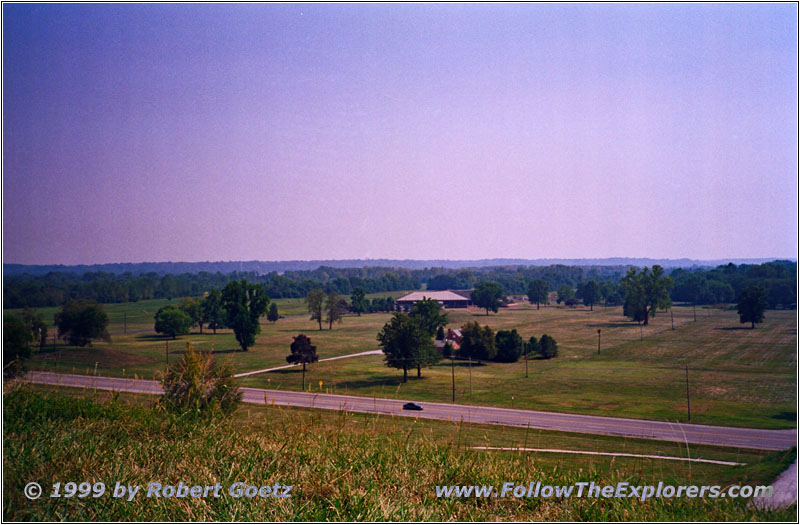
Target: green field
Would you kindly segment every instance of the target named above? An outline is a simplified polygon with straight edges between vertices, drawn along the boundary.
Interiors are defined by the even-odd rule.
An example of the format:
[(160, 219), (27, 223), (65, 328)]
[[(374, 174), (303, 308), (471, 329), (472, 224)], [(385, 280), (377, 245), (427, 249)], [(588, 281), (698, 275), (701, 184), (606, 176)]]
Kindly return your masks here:
[[(455, 362), (456, 402), (553, 411), (674, 421), (687, 421), (685, 365), (689, 367), (691, 423), (773, 428), (796, 427), (796, 313), (792, 311), (767, 311), (765, 322), (752, 331), (739, 323), (735, 310), (698, 308), (696, 321), (691, 307), (677, 306), (673, 309), (675, 330), (669, 312), (660, 312), (646, 328), (623, 318), (620, 307), (572, 308), (550, 306), (539, 310), (522, 303), (489, 316), (476, 309), (448, 311), (451, 328), (475, 320), (496, 330), (516, 328), (524, 338), (548, 333), (559, 342), (559, 356), (551, 360), (530, 360), (527, 379), (524, 360), (513, 364)], [(49, 347), (30, 361), (30, 368), (92, 374), (152, 378), (164, 371), (167, 344), (171, 361), (179, 358), (189, 340), (200, 350), (213, 350), (219, 359), (230, 361), (237, 373), (283, 365), (293, 336), (305, 332), (317, 347), (320, 359), (377, 349), (376, 335), (390, 314), (349, 315), (332, 330), (319, 331), (317, 324), (308, 319), (302, 299), (277, 299), (281, 314), (287, 316), (273, 325), (264, 321), (255, 346), (246, 353), (240, 352), (231, 331), (221, 329), (217, 335), (193, 333), (172, 341), (152, 333), (153, 315), (165, 300), (105, 306), (111, 319), (112, 343), (96, 342), (89, 348), (73, 348), (60, 343)], [(421, 380), (411, 371), (408, 383), (402, 384), (402, 371), (384, 367), (380, 354), (309, 365), (307, 378), (315, 390), (339, 393), (444, 402), (451, 401), (451, 365), (449, 359), (423, 371)], [(241, 379), (243, 385), (279, 389), (301, 389), (299, 369), (278, 370)], [(597, 329), (601, 330), (601, 352), (597, 353)], [(42, 309), (49, 321), (56, 309)], [(126, 316), (128, 333), (123, 333), (123, 320)]]
[[(200, 424), (181, 420), (153, 408), (154, 397), (61, 389), (55, 393), (50, 387), (7, 385), (4, 394), (4, 521), (385, 521), (621, 521), (795, 521), (796, 506), (773, 513), (747, 508), (745, 499), (677, 498), (628, 499), (620, 498), (436, 498), (435, 485), (501, 485), (507, 481), (566, 485), (581, 481), (612, 485), (623, 481), (631, 484), (754, 485), (768, 484), (795, 458), (795, 450), (772, 453), (717, 447), (701, 446), (480, 425), (467, 425), (409, 418), (245, 405), (231, 419)], [(153, 499), (140, 497), (132, 502), (106, 495), (96, 499), (42, 497), (32, 502), (23, 496), (23, 487), (32, 480), (40, 483), (48, 494), (54, 482), (81, 481), (146, 485), (151, 482), (230, 485), (237, 481), (258, 485), (278, 483), (294, 486), (291, 499), (235, 499), (223, 494), (221, 498)], [(653, 454), (744, 462), (742, 467), (640, 458), (610, 458), (553, 453), (477, 451), (472, 447), (489, 445)]]

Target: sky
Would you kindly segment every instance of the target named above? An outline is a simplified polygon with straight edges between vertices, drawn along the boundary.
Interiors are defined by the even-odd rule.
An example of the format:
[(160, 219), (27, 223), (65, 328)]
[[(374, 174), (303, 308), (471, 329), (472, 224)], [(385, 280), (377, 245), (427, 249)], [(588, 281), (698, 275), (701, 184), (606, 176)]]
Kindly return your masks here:
[(75, 4), (3, 4), (3, 8), (3, 262), (25, 264), (83, 264), (121, 262), (379, 258), (424, 259), (649, 257), (709, 259), (798, 256), (798, 33), (796, 4)]

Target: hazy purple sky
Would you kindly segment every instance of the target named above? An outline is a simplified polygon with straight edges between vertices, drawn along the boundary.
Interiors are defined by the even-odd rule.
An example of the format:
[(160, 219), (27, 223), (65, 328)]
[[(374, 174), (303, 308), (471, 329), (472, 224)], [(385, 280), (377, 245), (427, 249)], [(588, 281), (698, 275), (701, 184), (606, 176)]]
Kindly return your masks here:
[(32, 264), (263, 259), (570, 257), (648, 256), (661, 258), (796, 257), (798, 209), (797, 4), (487, 4), (105, 5), (3, 4), (3, 261)]

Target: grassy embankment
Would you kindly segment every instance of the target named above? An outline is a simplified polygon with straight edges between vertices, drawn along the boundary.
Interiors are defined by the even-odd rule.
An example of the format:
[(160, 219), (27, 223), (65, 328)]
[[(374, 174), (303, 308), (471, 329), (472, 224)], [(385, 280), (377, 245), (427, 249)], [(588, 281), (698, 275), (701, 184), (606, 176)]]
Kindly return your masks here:
[[(217, 521), (436, 520), (491, 521), (496, 520), (795, 521), (797, 507), (770, 513), (748, 509), (745, 500), (676, 498), (668, 499), (517, 498), (436, 499), (435, 486), (459, 484), (500, 486), (507, 481), (567, 485), (581, 480), (610, 485), (623, 481), (635, 484), (767, 484), (794, 458), (794, 451), (775, 453), (676, 444), (616, 438), (357, 414), (268, 407), (244, 406), (230, 420), (198, 425), (173, 418), (152, 408), (152, 397), (69, 391), (54, 392), (42, 387), (27, 387), (17, 390), (7, 388), (4, 397), (4, 520), (135, 521)], [(132, 503), (106, 495), (96, 499), (46, 497), (56, 481), (82, 481), (146, 485), (153, 481), (165, 484), (220, 484), (227, 489), (236, 480), (257, 486), (277, 483), (294, 486), (291, 499), (234, 499), (224, 493), (221, 498), (157, 499), (138, 496)], [(747, 463), (736, 467), (650, 459), (610, 458), (541, 453), (485, 452), (470, 448), (483, 445), (636, 452), (720, 459)], [(43, 485), (46, 495), (36, 501), (25, 500), (21, 489), (32, 480)]]
[[(698, 309), (696, 322), (691, 307), (674, 307), (674, 331), (669, 313), (661, 313), (644, 329), (622, 317), (621, 308), (544, 308), (539, 310), (523, 304), (486, 316), (476, 309), (448, 311), (450, 326), (457, 327), (473, 319), (496, 330), (516, 328), (524, 338), (548, 333), (559, 342), (559, 357), (548, 361), (529, 361), (529, 377), (525, 379), (525, 363), (502, 364), (494, 363), (471, 367), (472, 387), (470, 395), (470, 367), (465, 362), (455, 362), (457, 402), (461, 403), (661, 420), (687, 421), (685, 364), (689, 366), (692, 423), (790, 429), (796, 426), (796, 320), (794, 311), (767, 311), (765, 322), (752, 331), (740, 323), (734, 310)], [(332, 330), (321, 330), (307, 318), (302, 299), (276, 300), (285, 318), (274, 324), (264, 322), (255, 346), (247, 353), (238, 352), (233, 334), (224, 329), (216, 335), (193, 333), (170, 342), (170, 360), (179, 358), (189, 340), (202, 350), (214, 349), (218, 358), (228, 360), (238, 372), (284, 365), (292, 335), (307, 333), (323, 358), (377, 349), (376, 335), (390, 314), (348, 316)], [(112, 343), (95, 342), (92, 348), (73, 348), (60, 343), (31, 360), (31, 368), (81, 373), (107, 375), (153, 378), (164, 368), (166, 339), (152, 333), (152, 315), (166, 300), (145, 302), (106, 306), (111, 320)], [(314, 388), (329, 392), (447, 402), (451, 400), (451, 373), (449, 360), (423, 371), (423, 379), (417, 379), (413, 371), (407, 384), (401, 384), (402, 372), (385, 367), (380, 355), (312, 364), (306, 376)], [(301, 388), (298, 368), (244, 378), (243, 385), (294, 390)], [(128, 334), (122, 334), (122, 313), (127, 312)], [(601, 330), (601, 353), (597, 355), (597, 329)], [(55, 308), (44, 311), (49, 320)]]

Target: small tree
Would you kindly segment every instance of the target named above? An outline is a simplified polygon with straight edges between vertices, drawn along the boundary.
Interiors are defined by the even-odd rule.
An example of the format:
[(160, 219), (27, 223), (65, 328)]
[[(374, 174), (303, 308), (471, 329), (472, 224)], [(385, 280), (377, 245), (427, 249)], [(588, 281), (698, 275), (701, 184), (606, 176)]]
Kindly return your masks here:
[(541, 350), (539, 341), (532, 335), (529, 340), (526, 344), (525, 351), (528, 356), (540, 354)]
[(22, 319), (15, 315), (5, 314), (3, 320), (3, 374), (4, 378), (11, 377), (20, 373), (23, 369), (23, 362), (31, 356), (31, 351), (30, 344), (33, 340), (33, 335)]
[(550, 359), (557, 356), (558, 350), (557, 344), (555, 340), (551, 337), (544, 333), (539, 340), (539, 351), (540, 355), (546, 359)]
[(91, 344), (92, 340), (99, 338), (109, 342), (111, 339), (107, 331), (108, 317), (103, 308), (94, 300), (83, 299), (69, 301), (62, 307), (61, 311), (55, 314), (55, 322), (58, 328), (58, 337), (65, 338), (71, 345), (80, 346), (86, 346)]
[(462, 339), (460, 347), (457, 351), (459, 357), (476, 359), (485, 361), (494, 359), (497, 353), (494, 334), (488, 326), (482, 327), (476, 322), (469, 322), (462, 326), (461, 331)]
[(216, 366), (211, 353), (199, 353), (194, 350), (193, 346), (189, 343), (182, 359), (168, 370), (162, 382), (164, 391), (162, 398), (162, 404), (167, 410), (191, 417), (206, 417), (231, 414), (243, 398), (232, 375), (232, 370), (228, 365)]
[(43, 320), (42, 314), (36, 313), (31, 308), (25, 308), (22, 314), (22, 319), (28, 329), (31, 333), (33, 342), (38, 342), (40, 350), (44, 347), (47, 338), (48, 332), (47, 324)]
[(158, 310), (155, 316), (155, 324), (154, 328), (155, 332), (163, 334), (174, 339), (179, 335), (188, 335), (191, 324), (191, 319), (187, 313), (181, 309), (173, 305), (166, 305)]
[(207, 323), (208, 327), (212, 329), (215, 335), (217, 328), (224, 328), (225, 312), (222, 303), (221, 292), (213, 288), (203, 300), (202, 302), (203, 320)]
[(303, 334), (294, 337), (290, 347), (291, 354), (286, 357), (287, 362), (295, 364), (302, 363), (302, 390), (305, 390), (305, 380), (306, 364), (314, 363), (318, 361), (318, 357), (316, 353), (316, 346), (311, 345), (311, 340)]
[(544, 280), (538, 279), (534, 279), (529, 285), (527, 293), (528, 293), (528, 299), (531, 304), (536, 304), (539, 311), (540, 308), (540, 304), (548, 304), (548, 285)]
[(244, 280), (229, 282), (222, 291), (222, 303), (227, 315), (225, 324), (233, 330), (237, 341), (243, 352), (255, 344), (255, 337), (260, 331), (259, 318), (266, 313), (270, 300), (263, 286), (254, 284), (249, 284)]
[(444, 327), (440, 325), (437, 329), (435, 340), (444, 340), (445, 336)]
[(343, 315), (348, 311), (348, 306), (345, 300), (341, 298), (337, 292), (330, 292), (327, 297), (326, 303), (325, 304), (326, 320), (329, 324), (329, 330), (332, 330), (333, 322), (342, 322)]
[(758, 286), (749, 286), (741, 290), (738, 298), (737, 311), (739, 315), (741, 323), (751, 322), (751, 329), (754, 329), (756, 323), (761, 323), (764, 319), (764, 313), (767, 306), (766, 295), (764, 289)]
[(271, 302), (267, 315), (267, 320), (274, 323), (280, 318), (277, 305), (275, 302)]
[(325, 294), (323, 290), (319, 289), (315, 289), (309, 291), (305, 300), (308, 310), (311, 315), (311, 321), (318, 321), (320, 330), (322, 330), (322, 325), (325, 300)]
[(350, 310), (354, 312), (359, 316), (369, 310), (369, 303), (365, 296), (365, 293), (363, 289), (358, 287), (352, 291), (351, 297)]
[(503, 362), (514, 362), (518, 361), (524, 350), (524, 342), (521, 336), (517, 332), (515, 328), (509, 331), (505, 330), (498, 331), (495, 337), (495, 344), (498, 351), (494, 361)]
[(481, 308), (485, 308), (487, 317), (490, 310), (497, 313), (503, 297), (503, 289), (497, 282), (485, 281), (478, 284), (471, 294), (471, 299), (474, 304)]

